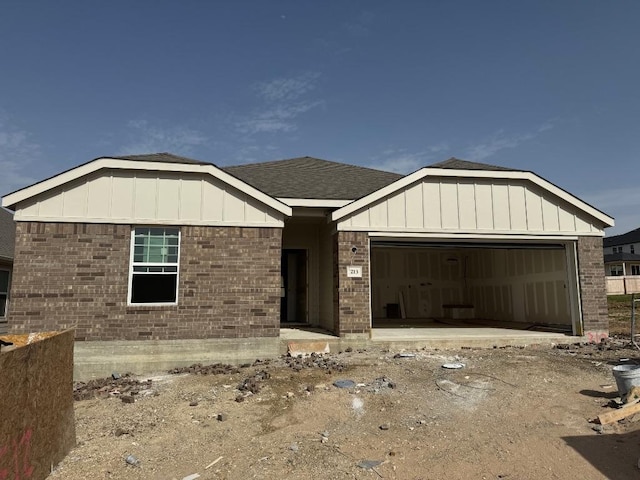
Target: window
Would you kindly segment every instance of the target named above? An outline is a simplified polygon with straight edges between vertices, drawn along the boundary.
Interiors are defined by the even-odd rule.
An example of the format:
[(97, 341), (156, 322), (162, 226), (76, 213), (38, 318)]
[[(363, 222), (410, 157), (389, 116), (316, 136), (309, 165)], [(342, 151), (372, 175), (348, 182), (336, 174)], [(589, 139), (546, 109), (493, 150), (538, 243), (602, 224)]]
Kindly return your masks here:
[(631, 275), (640, 275), (640, 265), (631, 265)]
[(168, 303), (177, 304), (180, 231), (176, 228), (137, 228), (133, 230), (129, 296), (129, 304)]
[(630, 253), (633, 254), (635, 253), (635, 248), (633, 244), (631, 245), (630, 246)]
[(612, 265), (610, 268), (611, 276), (622, 276), (623, 274), (623, 270), (622, 265)]
[(5, 318), (7, 313), (8, 299), (9, 290), (10, 272), (7, 270), (0, 270), (0, 319)]

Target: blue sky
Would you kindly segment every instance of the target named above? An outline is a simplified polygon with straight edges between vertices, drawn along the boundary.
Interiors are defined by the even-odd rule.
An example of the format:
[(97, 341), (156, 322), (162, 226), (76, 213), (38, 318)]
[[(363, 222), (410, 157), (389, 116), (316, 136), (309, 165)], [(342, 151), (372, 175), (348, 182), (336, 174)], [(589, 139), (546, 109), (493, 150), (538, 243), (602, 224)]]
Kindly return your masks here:
[(450, 156), (533, 171), (617, 218), (613, 234), (640, 227), (640, 28), (640, 3), (635, 0), (491, 1), (179, 1), (3, 1), (0, 5), (0, 195), (100, 156), (167, 151), (223, 165), (282, 159), (305, 155), (407, 173)]

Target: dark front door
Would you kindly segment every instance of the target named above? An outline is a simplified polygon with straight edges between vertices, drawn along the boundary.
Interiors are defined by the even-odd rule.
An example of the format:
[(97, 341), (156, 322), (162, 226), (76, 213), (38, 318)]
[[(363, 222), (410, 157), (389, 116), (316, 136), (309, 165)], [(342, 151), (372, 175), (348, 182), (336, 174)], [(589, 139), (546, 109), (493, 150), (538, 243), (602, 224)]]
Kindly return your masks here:
[(284, 249), (282, 254), (281, 273), (282, 277), (281, 310), (281, 322), (292, 323), (307, 323), (307, 251), (302, 249)]

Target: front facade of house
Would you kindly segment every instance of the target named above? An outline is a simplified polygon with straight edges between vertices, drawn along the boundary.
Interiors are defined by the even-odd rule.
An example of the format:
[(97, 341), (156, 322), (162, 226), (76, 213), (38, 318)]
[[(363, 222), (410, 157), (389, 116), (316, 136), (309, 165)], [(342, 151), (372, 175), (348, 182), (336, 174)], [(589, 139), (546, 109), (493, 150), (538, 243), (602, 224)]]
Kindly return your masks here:
[(101, 158), (3, 197), (3, 206), (14, 210), (17, 224), (10, 327), (15, 332), (76, 328), (76, 340), (99, 342), (144, 341), (148, 345), (179, 340), (278, 338), (281, 325), (300, 324), (319, 326), (342, 338), (367, 338), (374, 327), (437, 319), (490, 321), (518, 328), (556, 328), (595, 340), (607, 335), (608, 325), (603, 270), (602, 238), (605, 228), (614, 224), (611, 218), (535, 174), (452, 159), (405, 176), (308, 157), (224, 168), (167, 154)]

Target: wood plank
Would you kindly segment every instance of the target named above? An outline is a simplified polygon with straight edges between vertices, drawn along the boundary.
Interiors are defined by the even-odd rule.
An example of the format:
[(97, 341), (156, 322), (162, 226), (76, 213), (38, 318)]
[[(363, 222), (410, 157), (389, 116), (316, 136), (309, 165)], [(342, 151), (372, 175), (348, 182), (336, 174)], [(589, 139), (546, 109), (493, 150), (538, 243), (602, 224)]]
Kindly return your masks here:
[(600, 424), (604, 425), (613, 423), (630, 416), (636, 413), (640, 412), (640, 403), (636, 403), (632, 405), (599, 415), (597, 418)]

